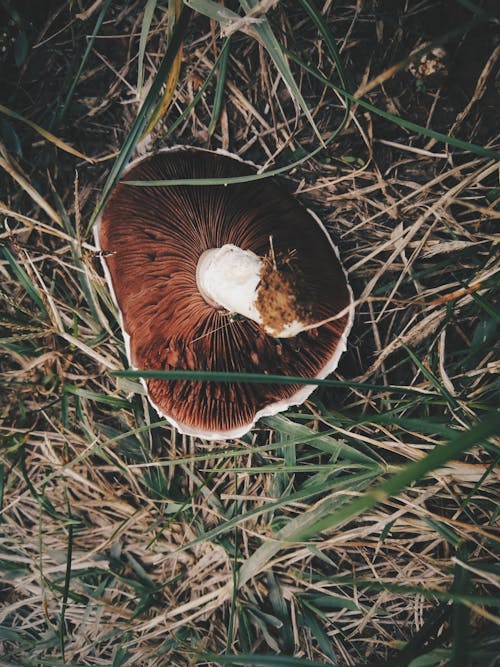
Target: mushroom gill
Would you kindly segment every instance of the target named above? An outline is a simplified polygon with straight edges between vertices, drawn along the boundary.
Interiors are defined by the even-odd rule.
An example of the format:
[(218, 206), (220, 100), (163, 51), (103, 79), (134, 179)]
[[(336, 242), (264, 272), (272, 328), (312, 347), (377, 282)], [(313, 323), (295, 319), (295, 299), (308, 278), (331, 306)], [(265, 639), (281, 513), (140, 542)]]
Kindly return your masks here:
[[(275, 181), (269, 179), (226, 185), (197, 186), (193, 185), (134, 187), (124, 181), (200, 178), (228, 178), (255, 173), (253, 166), (226, 155), (198, 149), (172, 149), (150, 155), (132, 164), (110, 197), (99, 220), (96, 235), (115, 300), (121, 312), (124, 332), (129, 336), (129, 362), (136, 369), (183, 370), (260, 373), (322, 378), (335, 368), (352, 321), (352, 295), (335, 249), (321, 224)], [(199, 291), (196, 277), (198, 261), (205, 252), (228, 244), (253, 253), (268, 262), (272, 243), (272, 257), (287, 263), (287, 276), (296, 267), (300, 282), (300, 307), (324, 324), (285, 339), (269, 335), (258, 323), (244, 316), (238, 316), (206, 300)], [(183, 432), (207, 438), (237, 437), (250, 429), (258, 418), (304, 401), (315, 387), (294, 385), (147, 379), (146, 385), (149, 398), (157, 410)], [(271, 281), (272, 272), (260, 277)]]

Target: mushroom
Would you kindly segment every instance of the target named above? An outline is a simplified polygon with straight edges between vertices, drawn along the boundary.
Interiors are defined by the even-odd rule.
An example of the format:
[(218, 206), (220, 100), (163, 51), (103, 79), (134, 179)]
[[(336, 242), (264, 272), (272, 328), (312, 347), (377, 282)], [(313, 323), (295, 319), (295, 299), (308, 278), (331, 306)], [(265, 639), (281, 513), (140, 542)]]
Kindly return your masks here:
[[(352, 293), (336, 249), (322, 223), (274, 180), (268, 179), (223, 185), (180, 185), (136, 187), (126, 182), (132, 180), (159, 180), (239, 177), (255, 173), (254, 166), (221, 152), (182, 147), (160, 151), (133, 161), (111, 195), (97, 223), (95, 233), (109, 287), (119, 308), (129, 364), (139, 370), (195, 370), (273, 374), (323, 379), (336, 368), (353, 320)], [(182, 433), (207, 439), (237, 438), (249, 431), (260, 417), (272, 415), (305, 401), (315, 387), (310, 385), (151, 379), (144, 381), (148, 397), (155, 409)]]

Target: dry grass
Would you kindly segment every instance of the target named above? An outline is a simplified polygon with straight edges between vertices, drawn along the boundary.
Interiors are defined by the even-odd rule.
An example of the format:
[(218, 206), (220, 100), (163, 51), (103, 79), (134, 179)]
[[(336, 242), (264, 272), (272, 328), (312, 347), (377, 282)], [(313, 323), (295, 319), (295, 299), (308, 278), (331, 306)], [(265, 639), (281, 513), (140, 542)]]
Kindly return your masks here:
[[(103, 3), (52, 3), (51, 14), (21, 15), (31, 49), (19, 65), (9, 51), (3, 61), (4, 105), (57, 136), (59, 145), (9, 116), (1, 127), (2, 202), (1, 413), (0, 651), (9, 665), (165, 665), (218, 664), (196, 656), (207, 651), (282, 655), (344, 665), (407, 664), (424, 653), (430, 664), (494, 664), (497, 574), (496, 497), (498, 449), (492, 439), (398, 495), (309, 539), (285, 543), (236, 587), (238, 569), (285, 526), (330, 502), (335, 510), (381, 479), (481, 420), (498, 405), (496, 221), (498, 217), (498, 164), (408, 131), (354, 106), (345, 129), (326, 151), (290, 172), (287, 183), (323, 219), (338, 242), (359, 303), (349, 348), (335, 376), (353, 386), (319, 389), (302, 411), (262, 423), (241, 441), (211, 444), (178, 435), (149, 408), (139, 383), (109, 375), (126, 364), (120, 330), (87, 227), (108, 172), (137, 113), (137, 53), (144, 10), (142, 2), (112, 3), (64, 118), (55, 119)], [(215, 88), (214, 81), (171, 136), (162, 136), (194, 98), (213, 66), (221, 44), (217, 24), (197, 15), (190, 22), (179, 81), (170, 109), (154, 133), (152, 145), (186, 144), (227, 148), (267, 168), (284, 165), (316, 147), (318, 141), (259, 43), (237, 31), (232, 38), (223, 106), (213, 134), (209, 133)], [(405, 70), (383, 76), (367, 97), (375, 106), (469, 142), (494, 148), (494, 78), (500, 56), (487, 21), (450, 43), (445, 74), (437, 81), (417, 81)], [(471, 16), (463, 6), (453, 20), (445, 3), (417, 3), (395, 26), (392, 17), (358, 5), (324, 2), (324, 19), (339, 38), (341, 57), (354, 89), (368, 84), (421, 45), (421, 34), (450, 30)], [(296, 3), (283, 2), (268, 15), (285, 45), (338, 84), (338, 79), (314, 28)], [(341, 98), (305, 72), (296, 78), (324, 137), (340, 124), (346, 106)], [(159, 6), (151, 23), (145, 59), (147, 87), (165, 50), (167, 7)], [(65, 152), (64, 141), (93, 161)], [(466, 652), (461, 643), (467, 633), (473, 640)]]

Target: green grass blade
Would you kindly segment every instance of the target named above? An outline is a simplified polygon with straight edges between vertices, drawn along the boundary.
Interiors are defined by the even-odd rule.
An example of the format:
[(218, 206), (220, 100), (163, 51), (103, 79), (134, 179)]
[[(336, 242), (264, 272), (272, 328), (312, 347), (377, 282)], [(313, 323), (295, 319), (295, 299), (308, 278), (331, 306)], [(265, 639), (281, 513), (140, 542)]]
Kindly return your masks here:
[(308, 628), (311, 635), (315, 637), (322, 652), (331, 660), (331, 664), (338, 665), (338, 662), (330, 641), (320, 620), (325, 620), (324, 614), (323, 614), (317, 609), (304, 597), (301, 601), (301, 626)]
[(168, 75), (186, 32), (189, 20), (189, 9), (183, 6), (165, 54), (162, 60), (155, 78), (147, 96), (131, 128), (128, 136), (111, 170), (103, 189), (101, 197), (91, 217), (87, 231), (89, 231), (100, 213), (130, 158), (134, 149), (149, 121), (152, 114), (155, 110), (162, 87)]
[(469, 603), (484, 606), (488, 606), (500, 608), (500, 597), (494, 597), (490, 595), (482, 595), (459, 592), (453, 589), (445, 590), (434, 588), (426, 588), (423, 586), (393, 583), (388, 581), (366, 579), (348, 576), (335, 576), (331, 577), (327, 577), (327, 581), (338, 586), (345, 586), (354, 587), (367, 592), (376, 592), (384, 590), (399, 596), (421, 596), (428, 600), (437, 600), (448, 603), (455, 602), (465, 604)]
[(293, 542), (300, 542), (310, 539), (325, 530), (336, 527), (400, 493), (406, 488), (437, 469), (445, 466), (447, 462), (455, 458), (477, 444), (500, 432), (500, 411), (495, 411), (471, 429), (461, 433), (445, 445), (438, 445), (424, 458), (407, 466), (384, 482), (337, 509), (329, 497), (319, 505), (292, 520), (276, 534), (275, 540), (265, 542), (244, 564), (240, 571), (240, 586), (264, 569), (269, 560), (279, 551), (281, 547)]
[(40, 296), (38, 291), (28, 275), (18, 262), (14, 256), (8, 248), (4, 246), (5, 247), (0, 247), (0, 256), (3, 256), (9, 264), (20, 285), (22, 286), (34, 303), (40, 310), (44, 317), (48, 318), (48, 312), (44, 302)]
[[(470, 0), (458, 0), (458, 3), (467, 9), (469, 9), (472, 13), (485, 20), (494, 22), (498, 25), (500, 21), (498, 14), (490, 13)], [(490, 6), (493, 7), (493, 5)]]
[[(435, 636), (442, 630), (444, 624), (450, 615), (450, 607), (445, 604), (439, 604), (431, 613), (422, 626), (418, 631), (408, 642), (394, 662), (394, 667), (408, 667), (416, 657), (428, 652), (433, 645)], [(441, 645), (446, 641), (446, 637), (442, 636)], [(435, 661), (430, 664), (436, 664)]]
[(66, 564), (64, 576), (64, 584), (63, 588), (59, 626), (59, 638), (61, 654), (64, 662), (65, 658), (66, 617), (66, 614), (70, 590), (72, 566), (73, 550), (74, 524), (71, 523), (72, 515), (67, 490), (65, 488), (66, 505), (70, 522), (67, 527), (67, 532), (68, 534), (67, 541)]
[(195, 370), (191, 371), (177, 370), (170, 371), (156, 370), (126, 370), (122, 371), (113, 371), (109, 373), (115, 377), (173, 380), (183, 380), (225, 382), (244, 382), (262, 384), (312, 385), (332, 387), (350, 387), (369, 390), (376, 390), (386, 393), (406, 394), (424, 396), (439, 396), (429, 392), (407, 387), (359, 382), (353, 382), (330, 379), (308, 378), (293, 376), (253, 373), (222, 372)]
[(2, 517), (4, 499), (5, 481), (5, 467), (3, 462), (0, 462), (0, 524), (4, 521), (3, 515)]
[[(147, 0), (145, 5), (138, 50), (138, 66), (137, 89), (137, 96), (140, 98), (143, 86), (144, 74), (144, 63), (145, 51), (150, 28), (156, 7), (157, 3), (157, 0)], [(168, 24), (170, 26), (170, 20)]]
[[(71, 243), (70, 248), (78, 280), (87, 303), (94, 322), (99, 325), (104, 330), (108, 329), (108, 325), (101, 313), (98, 303), (97, 296), (95, 292), (95, 288), (90, 278), (89, 271), (87, 267), (81, 258), (81, 252), (80, 245), (76, 243)], [(63, 203), (56, 191), (54, 197), (56, 203), (56, 207), (63, 223), (66, 233), (77, 241), (79, 235), (77, 230), (74, 229)]]
[(203, 96), (210, 82), (215, 75), (230, 44), (230, 40), (228, 37), (223, 44), (220, 52), (213, 66), (194, 97), (177, 119), (171, 124), (165, 134), (165, 138), (170, 137), (180, 124), (181, 125), (185, 121), (189, 114)]
[[(347, 91), (351, 90), (344, 71), (342, 63), (335, 40), (327, 24), (324, 20), (322, 15), (318, 10), (313, 0), (299, 0), (302, 6), (314, 23), (322, 37), (332, 60), (335, 64), (339, 78), (343, 87)], [(347, 100), (347, 111), (349, 111), (351, 101)]]
[[(454, 603), (451, 617), (452, 631), (452, 664), (456, 667), (466, 667), (470, 664), (468, 652), (468, 644), (470, 624), (470, 609), (465, 605), (458, 603)], [(453, 592), (460, 594), (467, 593), (470, 585), (470, 572), (464, 568), (457, 562), (455, 566), (455, 575), (452, 587)], [(457, 554), (462, 560), (466, 556), (464, 548), (459, 549)]]
[(210, 122), (208, 128), (208, 134), (210, 138), (215, 131), (217, 123), (221, 114), (226, 80), (227, 68), (230, 50), (230, 36), (223, 46), (219, 58), (220, 62), (218, 71), (216, 88)]
[[(383, 468), (375, 463), (370, 466), (366, 466), (362, 472), (348, 475), (345, 479), (341, 480), (337, 478), (326, 480), (320, 484), (296, 491), (276, 500), (268, 502), (254, 509), (227, 520), (220, 525), (200, 535), (176, 550), (180, 552), (190, 549), (197, 544), (213, 540), (249, 519), (254, 518), (296, 502), (322, 495), (334, 488), (337, 494), (340, 490), (347, 488), (351, 490), (356, 487), (366, 487), (372, 480), (383, 472)], [(241, 569), (240, 571), (240, 586), (241, 584)], [(253, 555), (248, 562), (252, 561)]]
[(306, 64), (297, 56), (291, 52), (287, 52), (289, 56), (299, 64), (302, 68), (327, 86), (341, 94), (348, 100), (399, 126), (448, 145), (473, 153), (482, 157), (486, 157), (500, 162), (500, 152), (455, 138), (422, 126), (400, 117), (396, 116), (377, 107), (361, 98), (356, 97), (344, 89), (334, 84), (314, 69)]
[(219, 22), (222, 27), (227, 27), (241, 19), (240, 15), (226, 7), (224, 5), (213, 0), (184, 0), (184, 4), (191, 8), (193, 10)]
[(118, 409), (125, 409), (129, 407), (129, 402), (123, 399), (105, 394), (99, 394), (67, 383), (63, 388), (63, 392), (66, 393), (100, 403), (112, 406)]
[(442, 384), (434, 375), (418, 358), (409, 347), (402, 343), (402, 346), (405, 350), (410, 358), (424, 376), (434, 388), (436, 392), (441, 394), (446, 402), (448, 403), (449, 407), (452, 412), (460, 407), (458, 403)]
[[(225, 186), (238, 183), (243, 183), (261, 180), (286, 173), (308, 161), (324, 150), (324, 146), (320, 146), (300, 158), (286, 165), (264, 172), (251, 174), (244, 176), (220, 178), (177, 179), (165, 180), (127, 180), (123, 182), (134, 187), (158, 187), (180, 185), (197, 186), (201, 185), (206, 186), (224, 185)], [(327, 147), (341, 131), (345, 123), (343, 121), (339, 127), (323, 142)]]
[[(268, 20), (265, 16), (261, 16), (253, 27), (263, 45), (269, 54), (282, 78), (289, 90), (293, 100), (298, 105), (305, 115), (314, 132), (318, 138), (323, 148), (326, 147), (324, 140), (316, 124), (291, 71), (290, 66), (284, 54), (282, 47), (273, 32)], [(240, 0), (240, 4), (247, 14), (251, 12), (257, 4), (257, 0)]]
[(71, 84), (63, 104), (56, 116), (55, 122), (52, 125), (58, 126), (63, 120), (74, 93), (86, 64), (89, 56), (93, 49), (95, 40), (101, 27), (112, 0), (105, 0), (102, 6), (95, 25), (82, 58), (80, 65), (76, 73), (72, 78)]
[(311, 437), (314, 437), (315, 447), (319, 448), (323, 445), (333, 461), (340, 455), (345, 459), (364, 464), (375, 464), (374, 459), (341, 441), (336, 440), (327, 435), (318, 434), (307, 427), (291, 420), (281, 415), (277, 415), (263, 418), (262, 422), (272, 428), (277, 432), (290, 438), (295, 442), (301, 442), (308, 443)]

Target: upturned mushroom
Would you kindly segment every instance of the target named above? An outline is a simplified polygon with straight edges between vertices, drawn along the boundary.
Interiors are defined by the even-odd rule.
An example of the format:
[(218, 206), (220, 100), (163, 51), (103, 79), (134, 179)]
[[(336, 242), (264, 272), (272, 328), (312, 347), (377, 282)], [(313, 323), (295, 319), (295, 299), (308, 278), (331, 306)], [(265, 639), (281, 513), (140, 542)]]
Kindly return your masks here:
[[(352, 293), (336, 249), (322, 223), (274, 180), (269, 179), (224, 185), (179, 185), (134, 187), (126, 181), (219, 178), (223, 179), (253, 174), (256, 168), (228, 154), (189, 148), (175, 148), (157, 152), (132, 162), (110, 197), (95, 227), (96, 242), (101, 251), (106, 278), (120, 312), (128, 359), (133, 368), (143, 370), (193, 370), (258, 373), (323, 379), (336, 368), (353, 321)], [(249, 431), (260, 417), (272, 415), (305, 401), (315, 387), (310, 385), (148, 379), (144, 381), (150, 403), (182, 433), (207, 439), (237, 438)]]

